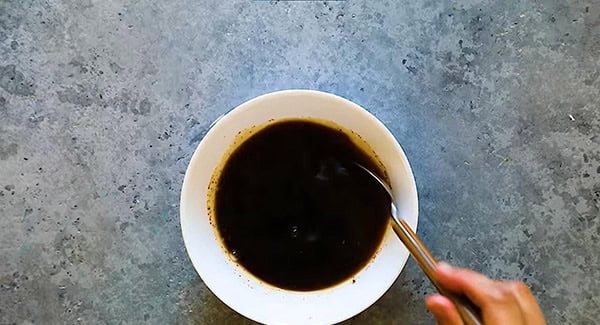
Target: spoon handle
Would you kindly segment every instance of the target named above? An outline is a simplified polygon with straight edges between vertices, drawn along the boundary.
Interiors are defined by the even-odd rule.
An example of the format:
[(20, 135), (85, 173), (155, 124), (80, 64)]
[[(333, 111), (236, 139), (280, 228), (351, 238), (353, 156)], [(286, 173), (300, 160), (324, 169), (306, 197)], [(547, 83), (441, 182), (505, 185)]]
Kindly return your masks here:
[(414, 258), (419, 266), (441, 294), (451, 300), (457, 309), (462, 319), (466, 325), (483, 325), (479, 308), (465, 297), (450, 293), (440, 285), (435, 274), (435, 270), (437, 266), (437, 262), (415, 233), (403, 218), (392, 217), (392, 228)]

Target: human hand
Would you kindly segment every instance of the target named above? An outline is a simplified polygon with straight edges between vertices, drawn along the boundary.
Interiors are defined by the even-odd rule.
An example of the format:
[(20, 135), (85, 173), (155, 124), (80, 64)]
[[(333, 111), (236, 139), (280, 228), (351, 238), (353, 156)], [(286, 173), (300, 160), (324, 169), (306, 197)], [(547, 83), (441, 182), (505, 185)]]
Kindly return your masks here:
[[(453, 293), (462, 294), (469, 298), (474, 304), (480, 308), (483, 321), (485, 325), (502, 325), (506, 324), (517, 325), (546, 325), (542, 312), (529, 288), (522, 282), (506, 282), (492, 280), (481, 274), (471, 270), (453, 267), (441, 261), (435, 271), (441, 286)], [(435, 316), (439, 325), (460, 325), (464, 324), (458, 312), (452, 302), (447, 298), (438, 294), (426, 298), (426, 306)]]

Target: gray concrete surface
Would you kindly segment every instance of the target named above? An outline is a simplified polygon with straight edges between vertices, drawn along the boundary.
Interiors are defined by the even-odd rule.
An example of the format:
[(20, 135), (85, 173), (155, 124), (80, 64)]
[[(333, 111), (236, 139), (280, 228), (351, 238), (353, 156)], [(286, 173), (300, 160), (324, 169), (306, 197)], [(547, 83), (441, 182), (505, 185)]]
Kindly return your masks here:
[[(249, 322), (221, 303), (202, 283), (186, 256), (178, 223), (178, 198), (184, 171), (192, 153), (213, 119), (245, 100), (277, 89), (308, 88), (333, 92), (361, 104), (381, 119), (400, 140), (413, 166), (420, 195), (420, 234), (436, 256), (455, 264), (470, 267), (497, 278), (523, 280), (532, 287), (550, 324), (596, 324), (600, 316), (600, 4), (597, 0), (579, 1), (406, 1), (270, 2), (246, 0), (116, 0), (112, 1), (0, 0), (0, 324), (235, 324)], [(433, 289), (411, 260), (388, 294), (347, 324), (433, 324), (422, 300)]]

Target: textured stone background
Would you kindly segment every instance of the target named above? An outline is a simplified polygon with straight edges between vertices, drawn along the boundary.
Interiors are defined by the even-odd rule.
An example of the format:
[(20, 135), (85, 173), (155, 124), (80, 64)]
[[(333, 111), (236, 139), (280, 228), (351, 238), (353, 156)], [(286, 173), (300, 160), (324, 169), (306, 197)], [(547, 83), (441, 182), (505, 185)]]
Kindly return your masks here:
[[(600, 1), (534, 1), (409, 1), (269, 2), (246, 0), (113, 0), (0, 0), (0, 324), (60, 323), (111, 324), (219, 324), (248, 322), (224, 305), (205, 288), (186, 257), (178, 223), (178, 199), (184, 171), (192, 153), (212, 120), (241, 102), (262, 93), (289, 88), (309, 88), (333, 92), (357, 102), (378, 116), (398, 138), (412, 163), (420, 195), (420, 234), (438, 258), (500, 278), (521, 279), (532, 287), (550, 324), (594, 324), (600, 317)], [(411, 260), (391, 290), (377, 304), (347, 323), (417, 324), (434, 322), (423, 306), (423, 298), (433, 289)]]

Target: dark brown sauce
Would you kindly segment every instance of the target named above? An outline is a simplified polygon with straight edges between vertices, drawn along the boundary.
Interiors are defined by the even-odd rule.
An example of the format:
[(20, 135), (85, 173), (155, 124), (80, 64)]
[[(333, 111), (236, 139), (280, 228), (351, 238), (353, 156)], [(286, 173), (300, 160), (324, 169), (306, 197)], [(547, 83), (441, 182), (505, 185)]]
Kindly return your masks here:
[(344, 133), (336, 129), (308, 120), (287, 120), (272, 124), (259, 131), (240, 144), (227, 159), (218, 179), (215, 201), (215, 220), (217, 228), (226, 248), (241, 266), (264, 282), (283, 289), (302, 291), (318, 290), (335, 285), (351, 277), (363, 268), (376, 253), (389, 222), (390, 199), (378, 183), (364, 171), (354, 165), (355, 161), (383, 176), (384, 174), (376, 160), (364, 152)]

